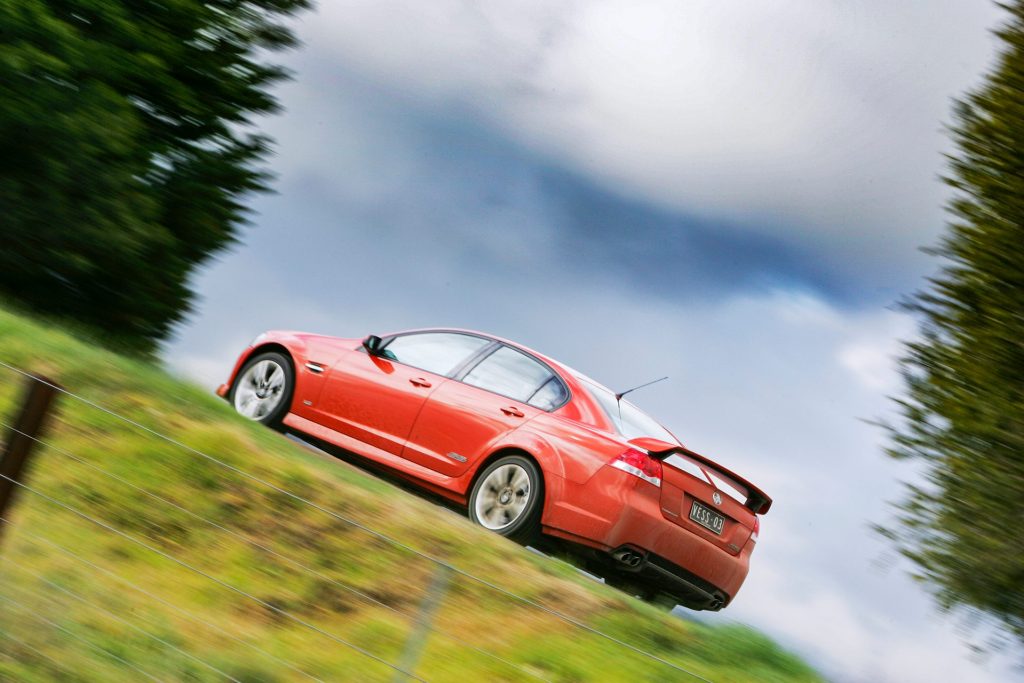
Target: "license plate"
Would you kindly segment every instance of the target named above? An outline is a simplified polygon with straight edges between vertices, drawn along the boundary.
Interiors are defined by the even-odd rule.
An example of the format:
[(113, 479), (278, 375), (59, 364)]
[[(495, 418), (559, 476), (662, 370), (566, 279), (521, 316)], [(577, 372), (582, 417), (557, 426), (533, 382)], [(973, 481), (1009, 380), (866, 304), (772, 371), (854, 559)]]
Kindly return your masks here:
[(712, 510), (698, 502), (694, 501), (689, 514), (689, 518), (704, 527), (710, 530), (716, 534), (721, 534), (724, 527), (725, 518), (720, 514)]

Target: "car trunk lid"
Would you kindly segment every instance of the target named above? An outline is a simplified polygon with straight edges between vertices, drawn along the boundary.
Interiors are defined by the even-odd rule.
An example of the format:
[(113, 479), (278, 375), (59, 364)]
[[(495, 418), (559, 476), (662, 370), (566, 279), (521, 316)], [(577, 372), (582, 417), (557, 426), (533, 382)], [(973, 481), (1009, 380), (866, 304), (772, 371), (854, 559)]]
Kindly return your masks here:
[(647, 451), (652, 456), (662, 461), (663, 469), (660, 503), (663, 516), (674, 523), (687, 529), (731, 554), (739, 554), (755, 529), (756, 515), (765, 513), (771, 507), (771, 499), (762, 491), (746, 480), (707, 458), (680, 445), (649, 438), (638, 438), (629, 442)]

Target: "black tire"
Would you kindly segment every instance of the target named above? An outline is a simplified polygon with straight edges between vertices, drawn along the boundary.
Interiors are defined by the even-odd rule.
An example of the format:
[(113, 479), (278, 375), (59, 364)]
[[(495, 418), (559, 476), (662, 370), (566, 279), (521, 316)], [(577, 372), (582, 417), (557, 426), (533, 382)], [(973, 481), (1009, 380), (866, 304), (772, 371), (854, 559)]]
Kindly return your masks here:
[[(519, 543), (526, 544), (536, 539), (539, 534), (544, 492), (542, 473), (534, 462), (523, 455), (509, 455), (500, 458), (489, 464), (476, 478), (468, 501), (469, 517), (475, 523)], [(528, 489), (525, 497), (520, 496), (520, 484), (524, 475), (528, 481)], [(526, 499), (518, 511), (518, 500)], [(510, 494), (508, 500), (504, 500), (505, 494)], [(489, 509), (488, 503), (494, 503)]]
[[(293, 365), (288, 357), (278, 352), (264, 352), (250, 358), (239, 371), (228, 395), (228, 400), (238, 413), (262, 424), (273, 427), (279, 427), (284, 416), (289, 410), (294, 389), (295, 377)], [(280, 373), (280, 385), (275, 378), (273, 387), (266, 382), (275, 377), (273, 368)], [(254, 377), (254, 369), (255, 368), (262, 377)]]

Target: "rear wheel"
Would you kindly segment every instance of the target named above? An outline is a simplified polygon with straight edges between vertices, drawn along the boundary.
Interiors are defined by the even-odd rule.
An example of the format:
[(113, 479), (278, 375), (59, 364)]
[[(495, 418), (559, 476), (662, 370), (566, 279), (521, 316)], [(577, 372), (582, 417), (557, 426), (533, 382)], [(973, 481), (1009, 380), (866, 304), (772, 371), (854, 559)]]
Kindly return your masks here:
[(538, 467), (525, 456), (510, 455), (494, 460), (477, 478), (469, 499), (469, 514), (472, 521), (501, 535), (521, 543), (528, 543), (536, 537), (539, 530), (543, 493), (543, 480)]
[(288, 410), (294, 386), (294, 374), (290, 360), (281, 353), (267, 352), (251, 358), (238, 373), (229, 397), (231, 403), (239, 414), (258, 422), (271, 426), (277, 426)]

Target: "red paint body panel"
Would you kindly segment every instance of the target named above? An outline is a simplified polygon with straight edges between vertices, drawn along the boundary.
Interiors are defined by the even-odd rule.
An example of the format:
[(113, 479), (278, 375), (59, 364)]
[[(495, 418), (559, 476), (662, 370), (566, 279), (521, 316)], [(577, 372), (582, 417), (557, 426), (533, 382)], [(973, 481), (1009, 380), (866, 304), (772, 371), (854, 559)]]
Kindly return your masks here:
[[(610, 465), (625, 450), (638, 447), (660, 459), (674, 452), (684, 454), (752, 490), (771, 505), (765, 494), (741, 477), (682, 446), (650, 438), (628, 439), (617, 432), (612, 422), (572, 370), (521, 345), (469, 331), (462, 331), (519, 349), (543, 363), (560, 379), (570, 396), (563, 405), (549, 411), (461, 382), (459, 369), (444, 377), (366, 352), (359, 339), (343, 339), (292, 332), (267, 332), (241, 354), (228, 379), (216, 392), (224, 397), (247, 359), (267, 349), (286, 350), (296, 370), (293, 398), (283, 424), (293, 429), (355, 453), (430, 491), (464, 503), (477, 472), (495, 454), (512, 451), (528, 454), (539, 464), (544, 480), (544, 505), (541, 522), (544, 533), (608, 553), (625, 546), (659, 557), (723, 592), (727, 601), (734, 597), (748, 573), (756, 514), (741, 502), (717, 492), (713, 484), (673, 466), (671, 459), (663, 461), (660, 487)], [(722, 534), (715, 534), (688, 517), (694, 499), (724, 516)], [(480, 360), (466, 360), (467, 369)]]
[(336, 363), (328, 370), (322, 391), (313, 400), (313, 406), (310, 412), (318, 422), (341, 433), (393, 454), (400, 455), (413, 426), (429, 396), (446, 382), (446, 378), (358, 351), (341, 354)]
[[(404, 448), (403, 455), (406, 459), (455, 478), (475, 468), (491, 453), (495, 451), (497, 442), (511, 438), (512, 433), (542, 412), (531, 406), (452, 379), (437, 389), (426, 403)], [(503, 409), (515, 408), (522, 416), (506, 414)], [(462, 456), (466, 461), (457, 460), (454, 455)]]

